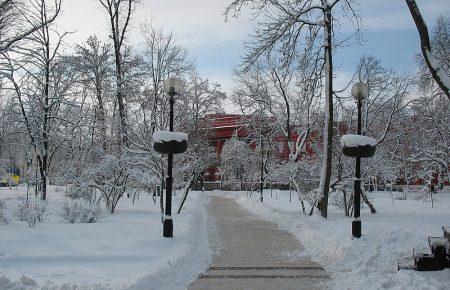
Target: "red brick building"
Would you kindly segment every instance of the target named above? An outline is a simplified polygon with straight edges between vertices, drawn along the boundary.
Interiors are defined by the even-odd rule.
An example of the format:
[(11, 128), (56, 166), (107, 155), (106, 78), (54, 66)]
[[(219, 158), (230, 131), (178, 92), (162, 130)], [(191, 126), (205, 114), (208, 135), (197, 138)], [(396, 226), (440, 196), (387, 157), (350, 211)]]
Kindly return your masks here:
[[(217, 156), (220, 158), (223, 146), (226, 141), (234, 136), (236, 136), (241, 139), (249, 139), (249, 146), (254, 149), (257, 145), (257, 142), (251, 142), (251, 133), (253, 125), (258, 123), (259, 121), (258, 117), (251, 115), (225, 114), (212, 114), (205, 116), (205, 119), (211, 132), (211, 138), (210, 136), (211, 145), (214, 146)], [(280, 134), (275, 136), (273, 141), (275, 142), (276, 146), (275, 154), (280, 158), (287, 159), (289, 152), (284, 136)], [(220, 179), (220, 173), (217, 167), (210, 167), (204, 176), (204, 180), (207, 182), (218, 182)], [(306, 146), (306, 153), (311, 156), (315, 154), (311, 144), (313, 140), (317, 139), (317, 134), (313, 132), (308, 138)], [(297, 133), (293, 132), (288, 146), (293, 146), (298, 137)]]
[[(249, 146), (255, 148), (258, 142), (251, 142), (251, 135), (252, 127), (255, 128), (254, 124), (260, 121), (256, 116), (249, 115), (227, 114), (212, 114), (204, 116), (209, 128), (211, 131), (210, 141), (212, 146), (214, 146), (217, 156), (220, 158), (223, 146), (226, 141), (234, 136), (243, 139), (249, 139)], [(273, 153), (282, 159), (287, 159), (289, 152), (284, 136), (280, 134), (274, 136), (274, 141), (276, 149)], [(315, 153), (313, 147), (313, 143), (316, 142), (321, 143), (320, 137), (318, 132), (311, 132), (306, 143), (306, 154), (312, 157)], [(220, 172), (218, 167), (210, 167), (204, 175), (204, 182), (218, 182), (220, 179)], [(289, 142), (289, 146), (293, 146), (298, 137), (298, 133), (294, 131)], [(349, 130), (345, 126), (339, 125), (340, 131), (344, 134)], [(400, 177), (395, 184), (402, 185), (407, 183)], [(413, 182), (413, 184), (418, 185), (423, 184), (423, 180), (418, 179)], [(436, 175), (432, 182), (437, 184), (438, 178)], [(446, 186), (450, 185), (448, 178), (444, 182)]]

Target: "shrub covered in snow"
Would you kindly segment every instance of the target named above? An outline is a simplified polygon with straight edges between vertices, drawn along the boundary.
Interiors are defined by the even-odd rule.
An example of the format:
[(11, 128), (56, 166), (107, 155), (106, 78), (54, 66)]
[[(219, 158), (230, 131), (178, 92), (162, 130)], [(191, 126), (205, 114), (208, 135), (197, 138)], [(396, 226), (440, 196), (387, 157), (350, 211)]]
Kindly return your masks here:
[(73, 198), (82, 198), (91, 202), (96, 202), (96, 192), (98, 191), (105, 203), (108, 210), (113, 214), (118, 202), (130, 185), (128, 181), (130, 174), (134, 167), (132, 165), (134, 160), (129, 156), (125, 154), (119, 157), (112, 155), (103, 155), (99, 163), (93, 166), (88, 167), (82, 172), (80, 176), (73, 180), (67, 195)]
[(5, 205), (5, 201), (1, 200), (0, 201), (0, 224), (7, 224), (8, 222), (7, 217), (6, 219), (5, 211), (6, 207)]
[(71, 200), (69, 201), (65, 201), (62, 205), (62, 210), (61, 215), (64, 221), (70, 223), (94, 223), (98, 221), (102, 216), (102, 210), (98, 204), (92, 204), (87, 202), (83, 200)]
[(434, 202), (433, 198), (433, 194), (430, 191), (429, 187), (427, 186), (424, 187), (418, 191), (414, 192), (411, 192), (410, 195), (412, 200), (418, 200), (424, 202)]
[(43, 200), (37, 199), (35, 200), (23, 198), (19, 198), (18, 208), (16, 212), (16, 216), (18, 220), (26, 222), (29, 227), (34, 227), (38, 223), (40, 223), (44, 221), (46, 217), (46, 211), (48, 203), (47, 200)]
[(95, 191), (93, 188), (89, 187), (79, 186), (78, 184), (74, 184), (74, 185), (67, 186), (65, 194), (65, 196), (72, 200), (81, 199), (88, 201), (96, 201), (96, 196)]
[(336, 184), (332, 189), (330, 192), (330, 203), (335, 206), (341, 209), (343, 209), (346, 216), (350, 216), (351, 211), (353, 203), (353, 197), (354, 191), (353, 186), (350, 181), (351, 180), (346, 180)]

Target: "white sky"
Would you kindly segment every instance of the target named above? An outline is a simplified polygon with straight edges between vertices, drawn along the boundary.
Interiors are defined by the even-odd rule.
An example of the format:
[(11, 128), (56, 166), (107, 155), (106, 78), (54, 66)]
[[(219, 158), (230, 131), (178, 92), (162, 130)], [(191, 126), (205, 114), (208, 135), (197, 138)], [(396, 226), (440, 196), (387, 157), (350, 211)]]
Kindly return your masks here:
[[(165, 30), (173, 32), (179, 43), (187, 48), (191, 56), (197, 61), (199, 70), (202, 75), (222, 84), (223, 88), (229, 92), (232, 85), (231, 79), (233, 67), (239, 63), (239, 56), (244, 53), (242, 43), (252, 29), (252, 22), (245, 16), (225, 22), (223, 14), (225, 7), (232, 0), (141, 0), (141, 4), (137, 7), (135, 16), (131, 26), (130, 41), (135, 44), (140, 43), (139, 24), (146, 21), (150, 21), (157, 27), (163, 26)], [(359, 13), (362, 17), (364, 26), (367, 31), (363, 37), (368, 40), (363, 47), (355, 45), (344, 49), (337, 57), (336, 62), (342, 71), (341, 82), (351, 75), (359, 55), (363, 53), (370, 53), (381, 59), (384, 65), (403, 71), (409, 71), (415, 68), (411, 57), (420, 50), (417, 33), (407, 7), (404, 0), (360, 0)], [(68, 43), (77, 43), (85, 41), (89, 35), (96, 34), (102, 39), (106, 40), (109, 32), (108, 20), (104, 9), (97, 0), (63, 0), (62, 16), (58, 20), (58, 26), (63, 29), (76, 32), (68, 38)], [(450, 17), (450, 0), (418, 0), (417, 2), (430, 29), (437, 16), (441, 14)]]

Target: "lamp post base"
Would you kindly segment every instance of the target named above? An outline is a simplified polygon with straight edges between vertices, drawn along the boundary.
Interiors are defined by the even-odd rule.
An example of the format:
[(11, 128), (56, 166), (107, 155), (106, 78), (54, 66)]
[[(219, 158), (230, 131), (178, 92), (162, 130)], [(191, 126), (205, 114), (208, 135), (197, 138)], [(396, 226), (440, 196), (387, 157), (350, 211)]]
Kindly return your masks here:
[(356, 238), (360, 238), (361, 236), (361, 221), (359, 220), (354, 220), (356, 221), (352, 221), (352, 236)]
[(164, 219), (163, 224), (163, 237), (170, 238), (174, 237), (173, 236), (173, 223), (172, 219)]

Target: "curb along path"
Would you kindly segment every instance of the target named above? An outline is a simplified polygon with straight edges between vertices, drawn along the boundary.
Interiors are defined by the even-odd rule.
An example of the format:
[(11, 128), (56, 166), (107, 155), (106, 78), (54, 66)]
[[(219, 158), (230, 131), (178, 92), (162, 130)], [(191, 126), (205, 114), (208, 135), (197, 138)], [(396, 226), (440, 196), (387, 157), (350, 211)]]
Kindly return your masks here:
[(322, 267), (305, 256), (302, 245), (290, 233), (280, 230), (275, 224), (259, 219), (248, 212), (232, 199), (220, 197), (212, 197), (208, 207), (208, 215), (214, 219), (217, 232), (218, 251), (209, 268), (194, 281), (187, 289), (191, 290), (210, 289), (225, 290), (240, 289), (256, 289), (260, 290), (269, 289), (324, 289), (329, 276)]

